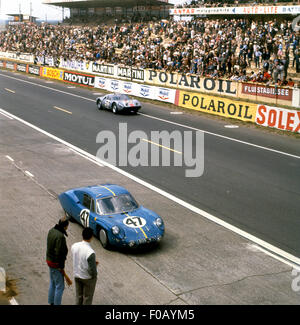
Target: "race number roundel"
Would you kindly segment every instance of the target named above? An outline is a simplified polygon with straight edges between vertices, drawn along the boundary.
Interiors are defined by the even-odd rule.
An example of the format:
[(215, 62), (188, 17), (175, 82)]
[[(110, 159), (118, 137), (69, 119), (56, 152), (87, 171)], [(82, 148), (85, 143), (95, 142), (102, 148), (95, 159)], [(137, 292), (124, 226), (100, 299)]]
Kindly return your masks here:
[(137, 216), (129, 216), (124, 219), (123, 218), (123, 223), (127, 226), (133, 228), (140, 228), (146, 225), (146, 220), (144, 218)]
[(80, 220), (83, 226), (85, 227), (89, 227), (89, 219), (90, 211), (87, 209), (83, 209), (82, 211), (81, 209), (80, 216)]

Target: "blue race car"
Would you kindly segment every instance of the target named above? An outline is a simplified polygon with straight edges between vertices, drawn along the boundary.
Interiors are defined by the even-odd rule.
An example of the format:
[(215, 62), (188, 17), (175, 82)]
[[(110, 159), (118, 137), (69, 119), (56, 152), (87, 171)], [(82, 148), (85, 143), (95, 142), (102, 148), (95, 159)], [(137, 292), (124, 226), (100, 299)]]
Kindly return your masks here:
[(74, 219), (85, 227), (89, 227), (93, 229), (94, 233), (99, 239), (104, 248), (109, 248), (110, 246), (125, 247), (137, 247), (146, 244), (160, 242), (164, 234), (165, 229), (163, 221), (156, 213), (139, 205), (130, 193), (124, 188), (120, 186), (111, 184), (98, 185), (72, 189), (62, 193), (58, 197), (62, 207), (64, 210), (68, 219)]

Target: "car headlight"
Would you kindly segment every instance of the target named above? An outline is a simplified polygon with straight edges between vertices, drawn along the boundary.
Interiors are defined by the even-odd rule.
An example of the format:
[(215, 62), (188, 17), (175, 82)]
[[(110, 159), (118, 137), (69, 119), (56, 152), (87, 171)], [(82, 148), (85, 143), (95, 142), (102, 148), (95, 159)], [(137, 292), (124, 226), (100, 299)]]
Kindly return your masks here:
[(163, 222), (161, 218), (157, 218), (154, 222), (154, 223), (157, 227), (161, 227), (163, 224)]
[(120, 232), (120, 230), (118, 226), (114, 226), (110, 229), (112, 229), (112, 233), (115, 235), (118, 235)]

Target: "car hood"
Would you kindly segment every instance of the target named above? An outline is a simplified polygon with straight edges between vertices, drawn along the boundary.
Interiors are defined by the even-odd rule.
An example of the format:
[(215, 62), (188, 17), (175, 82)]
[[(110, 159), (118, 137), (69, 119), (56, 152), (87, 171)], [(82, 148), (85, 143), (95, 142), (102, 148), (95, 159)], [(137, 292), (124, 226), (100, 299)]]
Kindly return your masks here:
[(124, 232), (126, 236), (134, 235), (138, 237), (146, 238), (151, 236), (156, 235), (161, 231), (154, 223), (154, 222), (159, 216), (154, 212), (141, 206), (139, 208), (129, 212), (118, 214), (112, 215), (109, 217), (111, 226), (116, 225)]

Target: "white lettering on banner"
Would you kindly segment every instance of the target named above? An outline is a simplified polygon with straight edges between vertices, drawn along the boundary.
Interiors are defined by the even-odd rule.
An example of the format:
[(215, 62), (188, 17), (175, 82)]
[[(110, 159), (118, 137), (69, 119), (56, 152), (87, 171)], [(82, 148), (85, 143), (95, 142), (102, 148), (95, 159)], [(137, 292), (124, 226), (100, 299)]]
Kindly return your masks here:
[(146, 98), (150, 98), (150, 86), (141, 86), (140, 89), (140, 94), (141, 96)]
[(27, 66), (23, 64), (17, 64), (17, 71), (24, 72), (26, 72), (26, 68)]
[(84, 71), (88, 70), (87, 67), (86, 62), (84, 61), (68, 60), (64, 60), (62, 57), (60, 60), (60, 66), (58, 67), (68, 69), (79, 70)]
[(92, 64), (92, 72), (97, 72), (102, 74), (111, 75), (113, 76), (114, 74), (114, 66), (110, 65), (102, 64), (93, 63), (95, 64)]
[(129, 79), (133, 79), (137, 80), (144, 81), (144, 70), (140, 69), (125, 67), (123, 67), (117, 66), (117, 76), (120, 77), (124, 77)]
[(119, 90), (119, 81), (117, 80), (111, 80), (110, 82), (110, 86), (111, 90), (115, 92)]
[(123, 82), (123, 86), (122, 88), (123, 92), (127, 93), (128, 94), (132, 94), (133, 90), (133, 86), (132, 83), (128, 82)]
[(82, 75), (68, 72), (64, 72), (64, 80), (70, 82), (79, 84), (89, 86), (94, 87), (94, 82), (95, 78), (92, 76)]
[(235, 15), (260, 14), (289, 14), (294, 15), (300, 13), (300, 5), (295, 5), (293, 6), (262, 6), (228, 7), (212, 7), (206, 8), (208, 7), (194, 8), (175, 8), (169, 10), (170, 15), (222, 15), (226, 14)]
[(272, 107), (265, 105), (259, 105), (257, 110), (256, 119), (256, 124), (257, 124), (282, 130), (285, 130), (297, 133), (300, 133), (300, 111), (294, 110), (290, 110), (276, 107)]
[(38, 75), (40, 74), (40, 70), (39, 67), (31, 66), (29, 66), (28, 69), (28, 73)]

